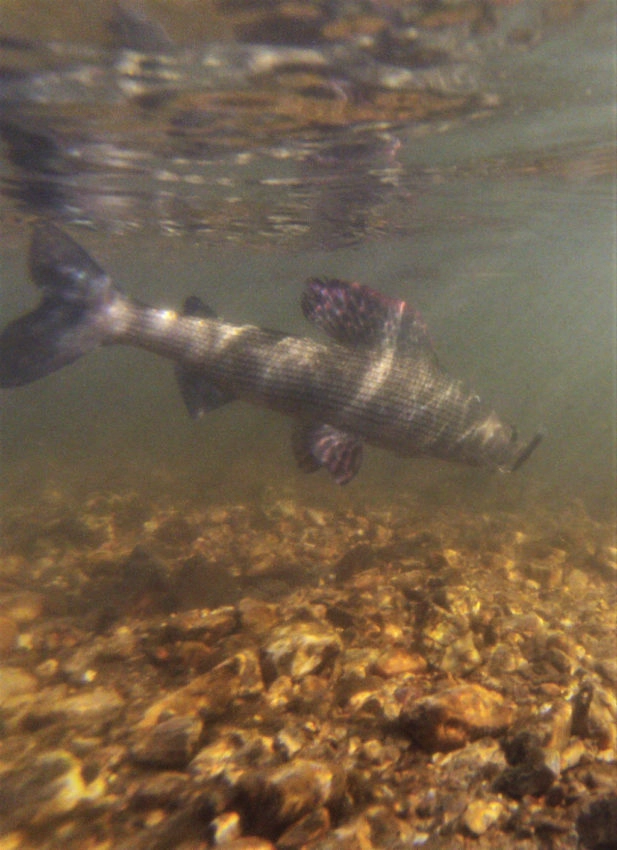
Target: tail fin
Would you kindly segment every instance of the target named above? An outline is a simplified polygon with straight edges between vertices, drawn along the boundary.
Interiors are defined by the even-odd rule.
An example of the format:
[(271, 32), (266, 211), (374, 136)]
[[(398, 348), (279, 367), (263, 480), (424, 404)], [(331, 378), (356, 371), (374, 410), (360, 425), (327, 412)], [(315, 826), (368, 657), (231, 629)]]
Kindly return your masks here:
[(103, 342), (108, 332), (108, 307), (118, 294), (110, 279), (80, 246), (54, 225), (44, 223), (35, 229), (31, 245), (29, 266), (33, 281), (42, 291), (42, 299), (37, 308), (8, 324), (0, 335), (0, 387), (5, 388), (19, 386), (37, 380), (74, 361)]

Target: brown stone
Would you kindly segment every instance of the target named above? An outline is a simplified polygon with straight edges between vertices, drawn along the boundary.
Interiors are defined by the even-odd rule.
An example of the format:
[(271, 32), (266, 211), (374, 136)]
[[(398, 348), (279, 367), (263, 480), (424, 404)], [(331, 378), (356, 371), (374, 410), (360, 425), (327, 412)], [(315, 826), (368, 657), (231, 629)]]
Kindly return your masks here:
[(239, 790), (247, 823), (258, 833), (272, 836), (324, 805), (330, 805), (340, 800), (344, 792), (344, 776), (333, 766), (297, 758), (290, 764), (268, 771), (255, 771), (247, 773), (240, 781)]
[(29, 623), (39, 618), (43, 610), (44, 599), (42, 594), (31, 591), (20, 591), (22, 592), (7, 595), (0, 598), (0, 614), (9, 617), (17, 623)]
[(330, 815), (328, 809), (324, 807), (320, 807), (310, 812), (286, 830), (277, 840), (277, 850), (292, 850), (303, 847), (307, 842), (315, 840), (326, 834), (330, 828), (331, 822)]
[(448, 689), (434, 695), (417, 700), (413, 698), (403, 705), (399, 720), (401, 725), (419, 747), (430, 752), (452, 750), (463, 746), (470, 741), (486, 735), (496, 735), (507, 728), (513, 718), (513, 707), (498, 693), (475, 684), (469, 684)]
[(131, 753), (133, 760), (139, 763), (171, 769), (185, 767), (195, 753), (202, 732), (202, 722), (196, 717), (174, 717), (160, 723), (145, 733), (141, 738), (137, 740), (132, 748)]
[(147, 710), (140, 725), (145, 728), (154, 726), (163, 712), (170, 712), (187, 715), (199, 713), (203, 716), (215, 717), (223, 715), (235, 699), (257, 695), (263, 692), (264, 688), (258, 659), (255, 653), (249, 650), (237, 653), (208, 672), (194, 679), (184, 687), (170, 693), (154, 704)]
[(262, 660), (265, 675), (268, 681), (273, 681), (278, 675), (289, 675), (293, 679), (300, 679), (309, 674), (317, 672), (332, 660), (342, 650), (342, 642), (335, 629), (326, 623), (312, 621), (285, 624), (274, 629), (264, 648)]
[(394, 648), (385, 652), (379, 657), (374, 666), (375, 673), (386, 678), (406, 673), (413, 674), (422, 673), (427, 670), (427, 662), (419, 653), (410, 653), (401, 648)]

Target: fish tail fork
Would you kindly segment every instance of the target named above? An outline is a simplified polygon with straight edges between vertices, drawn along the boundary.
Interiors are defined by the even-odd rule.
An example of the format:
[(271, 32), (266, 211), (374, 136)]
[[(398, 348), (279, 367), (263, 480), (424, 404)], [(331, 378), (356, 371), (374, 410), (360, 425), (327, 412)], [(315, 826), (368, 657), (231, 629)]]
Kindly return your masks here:
[(29, 266), (33, 281), (42, 291), (41, 301), (35, 309), (11, 322), (0, 335), (0, 388), (22, 386), (43, 377), (74, 361), (91, 350), (111, 339), (113, 328), (113, 312), (111, 308), (120, 296), (110, 279), (82, 248), (59, 229), (51, 224), (40, 224), (35, 230), (31, 246)]

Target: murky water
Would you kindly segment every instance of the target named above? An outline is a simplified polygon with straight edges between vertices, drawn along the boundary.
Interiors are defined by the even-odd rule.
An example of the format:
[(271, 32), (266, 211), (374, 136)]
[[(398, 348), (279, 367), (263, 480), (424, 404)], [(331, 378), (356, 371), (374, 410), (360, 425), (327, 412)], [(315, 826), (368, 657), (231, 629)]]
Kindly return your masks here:
[(529, 463), (511, 479), (447, 466), (436, 461), (404, 461), (371, 449), (358, 478), (342, 492), (323, 476), (297, 473), (288, 445), (289, 422), (236, 403), (195, 424), (186, 416), (168, 364), (133, 350), (104, 350), (30, 387), (2, 395), (2, 444), (5, 491), (13, 496), (27, 484), (90, 490), (129, 487), (223, 499), (256, 496), (271, 488), (335, 504), (405, 494), (415, 500), (451, 503), (463, 497), (508, 507), (581, 498), (592, 513), (609, 516), (615, 505), (615, 48), (613, 3), (600, 1), (575, 8), (568, 3), (458, 4), (422, 8), (407, 3), (305, 4), (303, 10), (268, 4), (203, 4), (142, 4), (140, 11), (106, 4), (66, 3), (5, 3), (2, 7), (1, 126), (2, 316), (14, 316), (35, 298), (25, 267), (30, 221), (44, 215), (62, 223), (132, 295), (154, 304), (177, 306), (188, 293), (197, 293), (226, 318), (311, 334), (297, 306), (302, 282), (309, 274), (354, 278), (415, 304), (425, 317), (443, 365), (472, 385), (525, 434), (545, 426), (547, 438)]
[(174, 309), (195, 292), (225, 319), (316, 336), (299, 309), (303, 281), (310, 276), (351, 278), (409, 302), (422, 312), (442, 366), (467, 382), (527, 439), (543, 427), (545, 440), (516, 474), (502, 475), (433, 460), (403, 460), (371, 447), (352, 483), (339, 488), (323, 470), (309, 476), (295, 468), (287, 419), (235, 401), (194, 422), (187, 414), (170, 364), (140, 350), (109, 346), (29, 386), (1, 392), (0, 585), (0, 846), (28, 850), (172, 850), (222, 847), (394, 850), (411, 846), (604, 850), (617, 846), (615, 601), (616, 419), (615, 6), (608, 0), (338, 0), (292, 3), (275, 0), (124, 0), (0, 0), (0, 325), (32, 307), (38, 297), (26, 269), (33, 222), (46, 218), (64, 227), (133, 298)]

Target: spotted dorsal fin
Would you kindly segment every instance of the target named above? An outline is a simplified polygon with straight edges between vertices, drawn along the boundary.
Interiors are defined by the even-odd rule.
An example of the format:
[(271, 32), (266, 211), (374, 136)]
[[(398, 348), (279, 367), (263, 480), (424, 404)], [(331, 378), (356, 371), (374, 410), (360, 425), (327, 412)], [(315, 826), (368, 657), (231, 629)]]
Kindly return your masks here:
[(374, 348), (393, 347), (411, 354), (427, 353), (436, 358), (424, 321), (419, 313), (403, 301), (389, 297), (361, 284), (337, 279), (323, 279), (311, 278), (306, 281), (301, 304), (305, 317), (322, 329), (337, 342), (346, 346)]

